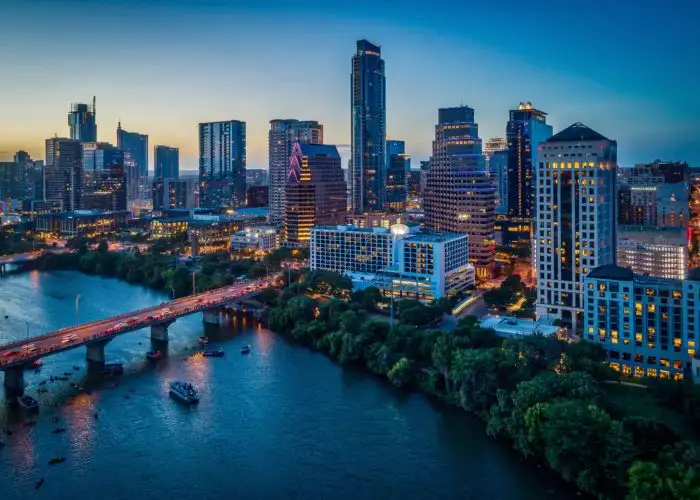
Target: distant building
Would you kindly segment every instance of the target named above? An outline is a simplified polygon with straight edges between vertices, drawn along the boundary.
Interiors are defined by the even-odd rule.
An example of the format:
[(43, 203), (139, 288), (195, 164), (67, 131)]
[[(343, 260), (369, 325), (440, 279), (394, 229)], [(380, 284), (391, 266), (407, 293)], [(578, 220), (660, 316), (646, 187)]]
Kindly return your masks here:
[(508, 214), (508, 160), (509, 154), (507, 150), (501, 150), (492, 153), (489, 161), (491, 174), (495, 180), (496, 184), (496, 212), (499, 214)]
[(128, 206), (127, 199), (127, 188), (126, 175), (122, 164), (113, 165), (104, 170), (92, 172), (86, 172), (84, 183), (84, 194), (82, 206), (84, 210), (106, 211), (107, 212), (115, 211), (117, 212), (126, 211)]
[(118, 229), (127, 226), (129, 216), (128, 212), (105, 212), (94, 210), (80, 210), (71, 212), (51, 213), (44, 213), (37, 216), (36, 231), (66, 238), (80, 237), (91, 238), (113, 232)]
[(196, 206), (195, 199), (196, 182), (192, 180), (185, 180), (167, 178), (153, 182), (153, 210), (157, 211), (171, 209), (194, 208)]
[(71, 109), (68, 115), (68, 122), (70, 130), (70, 139), (82, 142), (97, 142), (97, 136), (96, 113), (95, 99), (94, 97), (92, 105), (77, 103), (71, 105)]
[[(121, 128), (121, 124), (119, 121), (117, 129), (117, 147), (123, 151), (128, 158), (128, 161), (136, 176), (129, 174), (128, 181), (129, 184), (135, 184), (137, 187), (145, 182), (145, 180), (148, 176), (148, 135), (141, 134), (134, 132), (129, 132)], [(139, 193), (137, 189), (135, 194)]]
[(686, 232), (673, 227), (662, 229), (649, 229), (642, 227), (628, 226), (620, 227), (617, 236), (617, 264), (622, 267), (630, 268), (638, 276), (651, 276), (676, 279), (684, 279), (687, 275), (689, 264), (688, 242)]
[(179, 149), (177, 148), (163, 145), (156, 145), (154, 148), (154, 159), (155, 179), (179, 179)]
[[(269, 185), (269, 179), (268, 170), (262, 169), (254, 169), (246, 168), (246, 182), (248, 186), (257, 184), (260, 185)], [(285, 179), (286, 177), (286, 170), (285, 172)]]
[(484, 159), (485, 159), (487, 169), (493, 176), (494, 172), (491, 163), (491, 158), (494, 153), (501, 151), (507, 151), (508, 147), (507, 139), (500, 137), (495, 138), (491, 138), (485, 141), (483, 148)]
[(693, 366), (700, 334), (700, 315), (697, 308), (697, 302), (700, 295), (700, 276), (696, 271), (686, 280), (637, 276), (629, 269), (614, 265), (606, 265), (593, 270), (585, 279), (584, 294), (585, 325), (583, 338), (600, 345), (607, 353), (611, 367), (624, 374), (633, 376), (682, 380)]
[(269, 186), (265, 185), (257, 184), (255, 185), (249, 185), (247, 189), (247, 195), (246, 206), (251, 208), (260, 207), (267, 207), (269, 202), (268, 203), (269, 193)]
[(386, 191), (386, 197), (385, 206), (386, 210), (401, 213), (405, 212), (407, 204), (407, 172), (409, 171), (410, 159), (407, 154), (394, 154), (390, 157), (387, 170)]
[(51, 138), (46, 140), (45, 192), (45, 201), (58, 205), (62, 211), (74, 211), (82, 208), (83, 188), (84, 179), (82, 161), (82, 150), (80, 141), (63, 138)]
[(379, 45), (365, 40), (358, 40), (356, 46), (356, 52), (352, 58), (351, 93), (351, 127), (352, 147), (349, 179), (351, 212), (356, 214), (384, 209), (385, 184), (386, 176), (385, 168), (386, 126), (386, 87), (384, 61), (381, 57), (381, 49)]
[(267, 252), (279, 248), (279, 235), (277, 229), (272, 226), (250, 226), (236, 233), (231, 237), (230, 244), (230, 248), (232, 252), (241, 251), (254, 251)]
[(199, 170), (200, 192), (200, 206), (218, 208), (238, 208), (245, 205), (246, 183), (245, 173), (246, 167), (246, 126), (245, 122), (234, 120), (219, 122), (199, 123)]
[[(616, 187), (617, 143), (577, 122), (541, 143), (538, 152), (536, 204), (536, 225), (535, 264), (537, 275), (537, 318), (546, 317), (558, 319), (575, 330), (583, 325), (583, 285), (585, 277), (593, 268), (616, 263), (616, 214), (615, 199)], [(568, 156), (561, 156), (565, 150)]]
[[(323, 144), (323, 126), (316, 121), (302, 121), (295, 119), (276, 119), (270, 121), (269, 140), (268, 146), (269, 150), (269, 179), (270, 191), (269, 195), (270, 221), (273, 225), (284, 225), (284, 219), (286, 186), (293, 146), (296, 143)], [(253, 180), (253, 184), (262, 184), (263, 182)]]
[(360, 215), (348, 215), (347, 220), (348, 224), (360, 228), (371, 228), (380, 227), (388, 229), (393, 225), (407, 222), (407, 217), (405, 213), (382, 212), (374, 212)]
[(535, 216), (535, 169), (537, 164), (538, 144), (543, 142), (552, 136), (552, 127), (546, 123), (546, 113), (534, 108), (531, 102), (521, 102), (517, 109), (511, 110), (506, 130), (509, 159), (508, 158), (507, 200), (509, 227), (506, 233), (508, 239), (507, 243), (529, 243), (533, 230), (532, 221)]
[(433, 155), (427, 175), (426, 187), (423, 195), (426, 227), (436, 230), (469, 234), (470, 258), (480, 275), (488, 275), (492, 272), (495, 261), (495, 243), (494, 234), (495, 212), (495, 186), (485, 167), (477, 125), (474, 120), (474, 110), (467, 106), (440, 109), (438, 123), (435, 127), (435, 139), (433, 143)]
[(26, 192), (31, 200), (44, 200), (44, 161), (38, 160), (32, 160), (28, 153), (24, 151), (17, 151), (14, 156), (14, 163), (18, 164), (20, 169), (19, 178), (25, 180), (26, 184)]
[(293, 148), (286, 191), (285, 224), (285, 239), (288, 245), (308, 245), (311, 228), (316, 225), (337, 224), (343, 223), (346, 215), (347, 207), (346, 187), (341, 166), (341, 159), (336, 147), (332, 145), (320, 145), (296, 143)]

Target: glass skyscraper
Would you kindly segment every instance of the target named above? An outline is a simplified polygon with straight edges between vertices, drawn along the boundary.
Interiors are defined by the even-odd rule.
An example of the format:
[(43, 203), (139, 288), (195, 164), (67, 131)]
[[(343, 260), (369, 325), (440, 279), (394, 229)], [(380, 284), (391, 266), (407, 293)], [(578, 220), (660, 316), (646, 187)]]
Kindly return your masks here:
[(350, 176), (350, 205), (352, 213), (359, 214), (383, 209), (385, 200), (386, 170), (386, 94), (385, 69), (380, 46), (366, 40), (358, 40), (356, 53), (352, 59), (351, 94), (351, 130), (352, 134)]
[(94, 96), (92, 106), (87, 104), (79, 103), (72, 104), (71, 109), (68, 115), (68, 122), (70, 129), (70, 139), (82, 142), (93, 142), (97, 141), (96, 111), (95, 104)]
[(211, 208), (239, 208), (245, 206), (246, 196), (246, 122), (231, 120), (227, 121), (204, 123), (199, 123), (199, 171), (200, 193), (200, 206)]
[(177, 148), (163, 145), (156, 145), (154, 148), (154, 174), (155, 178), (160, 180), (165, 179), (179, 179), (179, 149)]
[[(117, 147), (129, 155), (130, 162), (133, 162), (133, 167), (140, 177), (144, 179), (148, 177), (148, 135), (141, 134), (134, 132), (129, 132), (121, 128), (120, 122), (117, 129)], [(129, 183), (135, 183), (135, 179), (129, 179)]]

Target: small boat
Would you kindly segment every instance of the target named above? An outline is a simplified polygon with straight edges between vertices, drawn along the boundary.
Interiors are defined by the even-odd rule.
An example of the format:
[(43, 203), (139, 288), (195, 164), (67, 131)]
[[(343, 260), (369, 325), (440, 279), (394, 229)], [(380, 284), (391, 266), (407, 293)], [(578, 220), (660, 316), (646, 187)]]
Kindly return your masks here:
[(209, 339), (205, 336), (200, 336), (198, 339), (199, 343), (201, 344), (205, 344), (205, 345), (209, 343)]
[(223, 357), (224, 353), (223, 349), (219, 348), (220, 349), (208, 349), (203, 351), (203, 356), (208, 357)]
[(246, 354), (250, 353), (250, 346), (248, 345), (241, 347), (241, 354)]
[(175, 381), (170, 384), (169, 394), (176, 399), (187, 404), (191, 404), (199, 402), (199, 397), (195, 388), (191, 384), (186, 382)]
[(41, 360), (42, 359), (37, 359), (32, 362), (31, 367), (35, 369), (39, 369), (42, 367), (43, 363)]
[(80, 367), (76, 365), (75, 365), (72, 367), (74, 371), (79, 371), (80, 369)]
[(108, 363), (110, 364), (105, 364), (104, 371), (104, 373), (114, 375), (118, 375), (123, 373), (124, 371), (123, 364), (119, 363)]
[(38, 409), (39, 405), (35, 399), (27, 395), (25, 395), (17, 398), (17, 402), (24, 408), (28, 410), (34, 410)]
[(64, 432), (68, 429), (64, 428), (57, 428), (52, 431), (53, 434), (59, 434)]
[(60, 463), (65, 462), (66, 458), (64, 457), (55, 457), (50, 460), (49, 459), (49, 464), (52, 465)]
[(159, 360), (163, 358), (163, 353), (159, 350), (155, 351), (149, 351), (146, 355), (147, 358), (151, 360)]

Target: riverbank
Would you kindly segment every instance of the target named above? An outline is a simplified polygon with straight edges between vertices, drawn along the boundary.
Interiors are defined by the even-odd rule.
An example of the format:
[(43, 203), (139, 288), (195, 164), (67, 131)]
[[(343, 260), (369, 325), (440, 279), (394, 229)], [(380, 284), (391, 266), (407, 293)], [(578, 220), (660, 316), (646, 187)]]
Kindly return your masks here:
[[(411, 314), (409, 304), (399, 305), (401, 324), (392, 329), (388, 323), (367, 318), (375, 299), (357, 293), (350, 298), (344, 279), (327, 274), (322, 280), (317, 274), (295, 283), (282, 291), (270, 291), (262, 297), (270, 308), (267, 321), (270, 328), (301, 344), (323, 352), (343, 365), (358, 366), (386, 379), (399, 388), (419, 390), (476, 415), (484, 421), (489, 435), (507, 440), (523, 455), (540, 461), (585, 492), (603, 498), (700, 498), (700, 454), (690, 442), (681, 440), (678, 433), (651, 415), (640, 415), (618, 404), (600, 384), (612, 376), (598, 347), (589, 343), (570, 344), (540, 337), (503, 340), (477, 326), (474, 318), (461, 319), (452, 334), (415, 327), (440, 308), (415, 309), (421, 314)], [(179, 272), (182, 285), (191, 281), (190, 271), (167, 268), (168, 256), (158, 255), (118, 256), (114, 266), (107, 266), (111, 253), (88, 252), (76, 258), (56, 261), (98, 273), (112, 272), (114, 276), (148, 281), (163, 288), (175, 283), (172, 273)], [(672, 383), (656, 393), (668, 391), (670, 403), (689, 401), (694, 389)], [(208, 283), (213, 284), (231, 279), (224, 262), (209, 262)], [(347, 297), (319, 303), (305, 295), (310, 290)], [(238, 263), (252, 269), (255, 263)]]

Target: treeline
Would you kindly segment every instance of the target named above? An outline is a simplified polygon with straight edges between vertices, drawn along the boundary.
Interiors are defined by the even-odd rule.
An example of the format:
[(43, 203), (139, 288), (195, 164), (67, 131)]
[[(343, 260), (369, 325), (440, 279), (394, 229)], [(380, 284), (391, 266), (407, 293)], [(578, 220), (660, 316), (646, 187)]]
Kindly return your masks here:
[[(398, 388), (417, 389), (479, 416), (485, 422), (488, 435), (507, 440), (523, 455), (543, 462), (584, 492), (601, 498), (656, 499), (700, 499), (700, 455), (694, 444), (684, 441), (664, 423), (653, 419), (629, 415), (602, 390), (616, 375), (608, 368), (602, 348), (586, 342), (572, 343), (536, 336), (503, 340), (491, 330), (481, 328), (474, 316), (461, 319), (452, 333), (418, 328), (410, 322), (411, 315), (398, 313), (399, 323), (392, 328), (390, 324), (369, 314), (376, 304), (366, 293), (352, 295), (350, 300), (335, 298), (320, 303), (305, 294), (333, 286), (313, 275), (278, 294), (270, 289), (263, 295), (269, 304), (268, 327), (300, 343), (322, 351), (343, 365), (357, 365), (387, 379)], [(439, 314), (437, 303), (426, 307)], [(412, 303), (398, 303), (406, 311)]]

